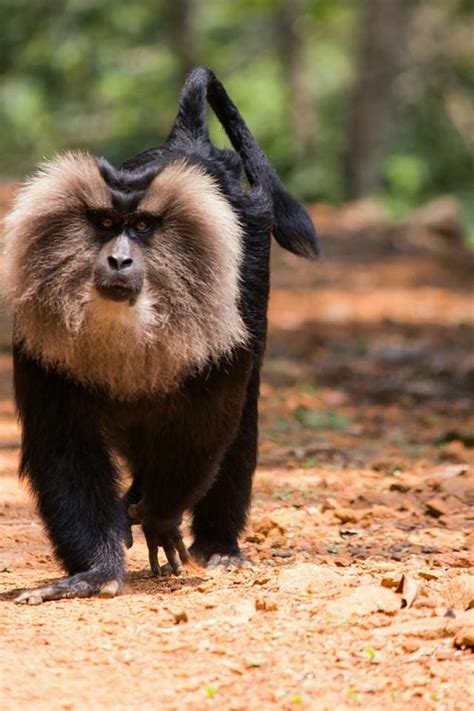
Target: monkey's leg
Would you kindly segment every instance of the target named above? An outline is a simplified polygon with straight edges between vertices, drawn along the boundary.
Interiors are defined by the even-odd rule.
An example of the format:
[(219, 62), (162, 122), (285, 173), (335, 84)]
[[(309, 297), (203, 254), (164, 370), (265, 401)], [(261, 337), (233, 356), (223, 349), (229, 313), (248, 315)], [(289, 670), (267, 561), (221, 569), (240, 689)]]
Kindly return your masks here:
[(33, 604), (48, 600), (99, 595), (111, 597), (122, 589), (124, 577), (124, 560), (123, 547), (124, 513), (119, 496), (117, 474), (100, 437), (100, 428), (87, 395), (82, 389), (56, 375), (46, 372), (31, 360), (16, 356), (15, 367), (15, 388), (18, 407), (23, 426), (21, 471), (29, 480), (38, 502), (39, 510), (58, 558), (71, 576), (57, 582), (24, 593), (17, 598), (17, 602)]
[(252, 478), (256, 466), (258, 433), (257, 424), (258, 413), (257, 409), (259, 384), (259, 372), (255, 370), (248, 384), (246, 401), (244, 405), (237, 435), (227, 450), (219, 469), (217, 477), (210, 489), (194, 508), (192, 527), (195, 539), (189, 551), (198, 561), (205, 563), (210, 568), (220, 566), (227, 568), (249, 566), (250, 562), (241, 554), (237, 538), (244, 528), (251, 497)]

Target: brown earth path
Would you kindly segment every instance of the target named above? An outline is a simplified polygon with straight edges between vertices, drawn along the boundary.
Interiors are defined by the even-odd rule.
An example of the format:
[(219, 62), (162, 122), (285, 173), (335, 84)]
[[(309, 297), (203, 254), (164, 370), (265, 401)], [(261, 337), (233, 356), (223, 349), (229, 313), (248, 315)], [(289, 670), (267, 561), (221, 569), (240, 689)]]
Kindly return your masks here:
[[(128, 558), (128, 581), (124, 595), (112, 600), (70, 600), (36, 606), (14, 606), (15, 592), (56, 578), (61, 574), (27, 492), (16, 481), (18, 433), (11, 398), (11, 368), (6, 320), (1, 334), (0, 383), (0, 575), (1, 591), (0, 708), (37, 709), (251, 710), (280, 709), (469, 709), (474, 701), (474, 656), (467, 645), (474, 632), (474, 578), (474, 501), (472, 415), (469, 388), (472, 383), (472, 311), (465, 260), (398, 246), (391, 235), (347, 232), (325, 239), (326, 261), (317, 267), (275, 250), (270, 338), (262, 392), (261, 454), (251, 518), (242, 546), (255, 565), (249, 570), (229, 572), (190, 571), (180, 578), (151, 579), (143, 538), (139, 532)], [(403, 575), (406, 586), (396, 592)]]

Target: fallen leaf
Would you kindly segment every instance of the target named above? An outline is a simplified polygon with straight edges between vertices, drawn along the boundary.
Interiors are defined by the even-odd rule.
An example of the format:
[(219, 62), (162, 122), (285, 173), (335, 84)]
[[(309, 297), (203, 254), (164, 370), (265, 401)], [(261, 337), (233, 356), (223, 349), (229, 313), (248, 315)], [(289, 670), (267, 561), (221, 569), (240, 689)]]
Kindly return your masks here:
[(396, 590), (397, 593), (401, 593), (401, 598), (402, 602), (401, 607), (404, 608), (410, 608), (418, 595), (419, 589), (418, 583), (410, 576), (403, 574), (399, 584)]
[(396, 572), (384, 575), (381, 581), (381, 586), (387, 588), (393, 588), (398, 589), (400, 582), (399, 576)]
[(257, 578), (252, 582), (252, 586), (262, 586), (266, 584), (271, 580), (271, 576), (265, 576)]
[(440, 575), (439, 573), (428, 569), (424, 569), (419, 571), (418, 572), (418, 576), (426, 580), (435, 580), (439, 579)]

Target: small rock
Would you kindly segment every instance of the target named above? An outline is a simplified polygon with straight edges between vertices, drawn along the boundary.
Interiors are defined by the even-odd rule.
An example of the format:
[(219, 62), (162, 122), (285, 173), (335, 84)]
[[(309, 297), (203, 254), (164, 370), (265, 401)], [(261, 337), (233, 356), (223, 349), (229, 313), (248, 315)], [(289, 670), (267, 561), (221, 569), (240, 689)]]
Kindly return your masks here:
[(294, 554), (290, 551), (277, 548), (277, 549), (272, 550), (272, 555), (273, 557), (286, 558), (291, 558)]
[(188, 622), (188, 616), (186, 612), (185, 611), (181, 611), (176, 613), (172, 613), (173, 615), (175, 625), (176, 624), (180, 624)]
[(342, 596), (335, 600), (328, 603), (324, 610), (324, 614), (330, 617), (340, 620), (346, 620), (353, 616), (362, 616), (371, 614), (379, 611), (388, 614), (395, 614), (400, 608), (400, 600), (397, 594), (388, 589), (375, 584), (361, 586), (352, 592)]
[(382, 472), (386, 474), (392, 474), (398, 471), (398, 472), (402, 471), (402, 466), (399, 461), (388, 459), (382, 459), (372, 463), (372, 469), (375, 471)]
[(267, 598), (257, 598), (255, 601), (255, 609), (258, 611), (264, 611), (266, 612), (271, 611), (276, 611), (278, 608), (277, 604), (273, 601), (272, 601)]
[(412, 653), (418, 650), (422, 644), (422, 640), (415, 638), (408, 638), (403, 640), (401, 644), (403, 650), (408, 653)]
[(286, 529), (274, 520), (268, 517), (265, 517), (258, 522), (255, 526), (255, 531), (265, 537), (277, 534), (281, 535), (286, 533)]
[(450, 508), (445, 501), (439, 498), (433, 498), (425, 503), (427, 513), (431, 516), (437, 518), (441, 516), (446, 515), (450, 513)]
[(411, 485), (405, 484), (401, 482), (395, 482), (390, 485), (389, 489), (390, 491), (394, 491), (402, 493), (406, 493), (411, 490)]
[(368, 509), (354, 509), (338, 507), (334, 509), (335, 516), (343, 523), (356, 523), (360, 521), (367, 513)]
[(466, 627), (460, 629), (456, 635), (453, 642), (455, 647), (459, 648), (463, 647), (470, 648), (474, 648), (474, 625)]
[(447, 582), (440, 591), (443, 598), (449, 607), (456, 609), (467, 610), (474, 605), (474, 575), (462, 574)]
[(469, 450), (464, 443), (458, 440), (454, 440), (447, 443), (440, 448), (440, 458), (443, 460), (457, 463), (465, 465), (468, 464), (471, 459)]
[(304, 563), (290, 568), (283, 569), (280, 574), (279, 579), (279, 588), (281, 592), (296, 594), (303, 594), (320, 593), (332, 588), (336, 594), (340, 586), (344, 585), (344, 580), (342, 575), (327, 566), (308, 563)]

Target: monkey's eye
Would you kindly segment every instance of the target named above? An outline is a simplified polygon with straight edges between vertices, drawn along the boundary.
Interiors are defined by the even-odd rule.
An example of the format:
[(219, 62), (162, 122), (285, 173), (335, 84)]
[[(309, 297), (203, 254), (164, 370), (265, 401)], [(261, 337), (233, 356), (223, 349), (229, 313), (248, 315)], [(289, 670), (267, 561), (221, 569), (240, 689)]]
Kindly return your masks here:
[(148, 222), (144, 219), (139, 219), (134, 225), (134, 229), (139, 233), (143, 233), (147, 232), (150, 228), (150, 223)]
[(105, 230), (110, 230), (113, 226), (113, 222), (112, 218), (108, 217), (104, 217), (100, 219), (99, 224), (100, 227)]

